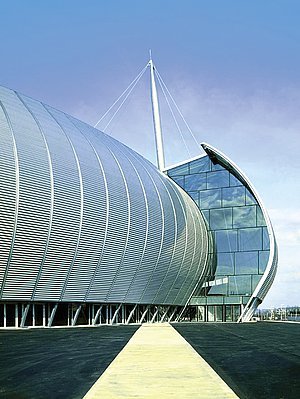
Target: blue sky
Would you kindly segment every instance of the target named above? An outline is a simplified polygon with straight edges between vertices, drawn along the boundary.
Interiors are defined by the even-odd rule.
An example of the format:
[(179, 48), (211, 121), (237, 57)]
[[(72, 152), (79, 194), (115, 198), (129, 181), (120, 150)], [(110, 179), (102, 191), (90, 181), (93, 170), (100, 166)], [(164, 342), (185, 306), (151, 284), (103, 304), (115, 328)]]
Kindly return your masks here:
[[(276, 280), (265, 301), (263, 306), (300, 305), (300, 156), (300, 2), (288, 0), (216, 1), (183, 1), (113, 1), (11, 1), (0, 2), (0, 83), (52, 105), (93, 125), (148, 61), (148, 49), (152, 48), (154, 61), (192, 129), (199, 142), (208, 142), (228, 155), (250, 178), (260, 194), (270, 213), (279, 245), (279, 268)], [(151, 160), (156, 161), (149, 98), (149, 76), (144, 76), (131, 97), (110, 127), (111, 134)], [(163, 131), (168, 165), (188, 158), (165, 106), (161, 100)], [(199, 151), (186, 131), (185, 136), (191, 153), (195, 156)]]

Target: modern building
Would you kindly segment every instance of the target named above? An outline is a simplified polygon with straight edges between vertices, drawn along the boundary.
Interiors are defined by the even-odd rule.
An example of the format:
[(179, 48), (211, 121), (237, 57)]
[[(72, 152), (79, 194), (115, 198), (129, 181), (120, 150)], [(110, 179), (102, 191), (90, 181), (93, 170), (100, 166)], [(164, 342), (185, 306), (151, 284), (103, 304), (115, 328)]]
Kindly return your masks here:
[(175, 321), (185, 320), (218, 321), (244, 321), (249, 319), (266, 294), (274, 278), (277, 262), (276, 242), (268, 215), (252, 185), (242, 172), (224, 155), (207, 144), (203, 144), (205, 155), (161, 171), (136, 152), (104, 133), (58, 110), (4, 87), (0, 89), (0, 327), (46, 326), (86, 324)]

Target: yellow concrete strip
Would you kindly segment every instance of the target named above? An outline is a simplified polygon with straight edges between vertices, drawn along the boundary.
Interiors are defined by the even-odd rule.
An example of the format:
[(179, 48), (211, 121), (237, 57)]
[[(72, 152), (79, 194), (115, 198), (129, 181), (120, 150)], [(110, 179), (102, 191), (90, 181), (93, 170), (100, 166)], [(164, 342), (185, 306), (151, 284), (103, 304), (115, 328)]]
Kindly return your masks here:
[(136, 332), (128, 343), (84, 397), (84, 399), (101, 399), (122, 398), (131, 399), (135, 398), (158, 399), (177, 398), (181, 399), (188, 398), (193, 399), (198, 398), (221, 399), (238, 397), (208, 364), (183, 338), (170, 324), (145, 324)]

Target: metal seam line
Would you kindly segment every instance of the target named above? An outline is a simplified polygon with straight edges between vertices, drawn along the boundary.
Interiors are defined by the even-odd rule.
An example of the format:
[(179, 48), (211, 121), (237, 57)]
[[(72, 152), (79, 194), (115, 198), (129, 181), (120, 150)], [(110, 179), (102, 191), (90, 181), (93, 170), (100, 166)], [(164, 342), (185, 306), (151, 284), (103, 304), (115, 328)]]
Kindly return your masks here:
[(110, 217), (109, 214), (110, 207), (109, 196), (108, 186), (105, 172), (102, 163), (98, 154), (94, 146), (90, 140), (82, 130), (79, 126), (75, 125), (72, 119), (66, 114), (65, 115), (70, 121), (77, 129), (87, 141), (90, 145), (96, 157), (100, 167), (103, 177), (105, 189), (106, 205), (106, 213), (105, 230), (103, 243), (99, 259), (94, 270), (93, 275), (91, 279), (87, 290), (85, 294), (84, 301), (85, 303), (88, 299), (88, 297), (90, 293), (91, 288), (94, 283), (95, 278), (98, 273), (99, 269), (101, 266), (101, 262), (105, 248), (106, 243), (107, 239), (108, 227)]
[(83, 186), (82, 175), (79, 160), (71, 139), (62, 126), (54, 116), (47, 106), (41, 103), (49, 114), (55, 121), (61, 130), (68, 140), (74, 155), (77, 167), (77, 171), (79, 180), (80, 196), (80, 220), (78, 232), (78, 236), (73, 258), (69, 267), (61, 292), (59, 300), (61, 301), (63, 299), (70, 275), (71, 272), (75, 263), (79, 246), (81, 235), (82, 226), (83, 220), (83, 205), (84, 199)]
[[(145, 234), (145, 238), (142, 252), (138, 266), (133, 278), (128, 287), (127, 292), (124, 297), (124, 302), (126, 302), (126, 299), (129, 293), (130, 289), (134, 282), (136, 276), (139, 270), (143, 260), (147, 244), (148, 236), (149, 214), (148, 202), (146, 192), (141, 178), (138, 172), (138, 171), (124, 150), (126, 147), (123, 148), (119, 150), (122, 152), (122, 153), (127, 159), (132, 166), (138, 178), (143, 193), (145, 205), (146, 213), (146, 221)], [(109, 140), (115, 147), (117, 145), (116, 144), (114, 140), (109, 136), (107, 137)]]
[(124, 172), (116, 154), (110, 149), (104, 141), (103, 142), (103, 143), (107, 148), (112, 155), (115, 160), (118, 167), (121, 173), (124, 184), (125, 189), (127, 198), (128, 213), (127, 224), (127, 228), (126, 239), (124, 247), (119, 266), (117, 267), (116, 272), (113, 278), (107, 293), (105, 301), (106, 300), (107, 301), (110, 294), (115, 281), (117, 277), (123, 262), (128, 243), (130, 233), (131, 223), (131, 207), (130, 196), (128, 187)]
[(31, 300), (34, 300), (36, 290), (41, 277), (42, 271), (45, 261), (48, 249), (51, 233), (53, 217), (54, 203), (54, 184), (53, 169), (51, 156), (48, 144), (44, 133), (39, 121), (38, 120), (29, 107), (22, 98), (16, 91), (15, 93), (28, 111), (31, 115), (38, 127), (43, 138), (48, 158), (49, 168), (50, 183), (51, 197), (50, 205), (49, 226), (47, 240), (45, 247), (44, 254), (42, 260), (35, 283), (33, 291), (31, 296)]
[(15, 213), (14, 228), (11, 243), (10, 251), (5, 270), (4, 274), (1, 288), (0, 297), (2, 299), (5, 286), (8, 273), (11, 260), (13, 253), (14, 244), (16, 235), (17, 225), (18, 220), (19, 200), (20, 191), (19, 172), (20, 174), (19, 168), (19, 164), (17, 147), (16, 142), (13, 131), (12, 125), (8, 114), (3, 104), (0, 100), (0, 105), (6, 118), (8, 126), (11, 132), (12, 136), (13, 146), (13, 150), (15, 162), (15, 177), (16, 181), (15, 204)]

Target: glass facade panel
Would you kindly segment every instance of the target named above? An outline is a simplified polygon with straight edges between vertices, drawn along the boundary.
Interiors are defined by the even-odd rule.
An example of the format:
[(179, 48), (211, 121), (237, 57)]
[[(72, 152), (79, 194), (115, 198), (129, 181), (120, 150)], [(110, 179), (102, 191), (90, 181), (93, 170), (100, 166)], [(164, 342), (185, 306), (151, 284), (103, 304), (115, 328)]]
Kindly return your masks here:
[(223, 170), (225, 170), (225, 168), (221, 165), (218, 163), (214, 164), (212, 161), (211, 167), (212, 171)]
[(229, 276), (229, 294), (232, 295), (251, 295), (251, 275), (246, 275), (242, 276)]
[(214, 230), (221, 229), (225, 229), (232, 228), (232, 209), (230, 208), (226, 208), (222, 209), (214, 209), (210, 210), (210, 228)]
[(215, 232), (215, 240), (216, 248), (218, 252), (232, 252), (237, 251), (237, 230), (221, 230)]
[(169, 176), (171, 177), (179, 175), (188, 175), (189, 173), (189, 164), (184, 164), (182, 165), (169, 170), (168, 173)]
[(233, 305), (233, 320), (235, 323), (238, 319), (241, 313), (241, 307), (238, 305)]
[(215, 307), (216, 321), (222, 322), (223, 318), (223, 307), (222, 305), (218, 305)]
[(236, 228), (251, 227), (255, 227), (256, 225), (256, 206), (242, 206), (244, 207), (239, 207), (233, 208), (233, 227)]
[(207, 188), (210, 189), (215, 188), (228, 187), (229, 185), (229, 172), (225, 170), (221, 170), (223, 171), (219, 171), (211, 172), (207, 173)]
[(220, 208), (221, 206), (221, 190), (219, 189), (214, 189), (210, 190), (200, 191), (200, 207), (201, 209)]
[(242, 184), (234, 175), (230, 174), (230, 186), (242, 186)]
[(225, 320), (229, 322), (232, 321), (232, 306), (228, 305), (226, 305), (225, 308)]
[(204, 156), (206, 157), (203, 157), (194, 161), (190, 162), (190, 173), (192, 174), (196, 173), (207, 172), (211, 171), (211, 162), (209, 158), (209, 157)]
[(235, 255), (236, 268), (235, 270), (236, 274), (257, 274), (258, 272), (258, 251), (252, 251), (250, 252), (236, 252)]
[(181, 187), (183, 188), (184, 186), (184, 176), (174, 176), (172, 179)]
[(240, 206), (245, 205), (245, 187), (240, 186), (238, 187), (223, 188), (222, 191), (222, 205), (223, 207), (236, 206)]
[(209, 224), (209, 211), (207, 210), (202, 210), (201, 212), (205, 219), (208, 224)]
[(252, 275), (252, 292), (254, 291), (259, 282), (262, 277), (261, 275)]
[(262, 248), (262, 228), (249, 228), (247, 229), (240, 229), (238, 234), (239, 238), (239, 250), (242, 251), (261, 250)]
[(198, 206), (199, 206), (199, 193), (198, 191), (192, 192), (192, 191), (188, 193), (194, 201), (195, 201)]
[(185, 177), (185, 190), (189, 192), (190, 191), (194, 191), (206, 189), (206, 178), (205, 174), (192, 174), (194, 175), (189, 175)]
[(261, 228), (263, 229), (263, 250), (269, 250), (270, 248), (270, 241), (268, 231), (266, 227)]
[(246, 189), (246, 205), (256, 205), (257, 203), (257, 202), (254, 197), (249, 191), (249, 190)]
[(260, 207), (257, 207), (257, 226), (266, 226), (265, 218), (264, 217), (262, 211)]
[(260, 251), (259, 254), (259, 273), (263, 274), (265, 270), (269, 259), (270, 252), (268, 251)]
[(217, 267), (216, 274), (219, 275), (233, 275), (234, 273), (234, 254), (232, 253), (218, 253), (217, 256)]

